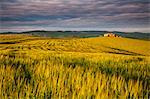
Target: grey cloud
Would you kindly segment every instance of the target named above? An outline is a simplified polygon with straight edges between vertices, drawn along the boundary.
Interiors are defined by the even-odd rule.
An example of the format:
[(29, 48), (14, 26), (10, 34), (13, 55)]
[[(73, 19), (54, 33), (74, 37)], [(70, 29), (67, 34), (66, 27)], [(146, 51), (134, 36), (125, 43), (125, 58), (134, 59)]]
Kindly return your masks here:
[(135, 27), (140, 25), (144, 26), (148, 25), (150, 15), (149, 14), (149, 7), (150, 5), (148, 0), (118, 0), (66, 0), (7, 0), (3, 0), (1, 4), (0, 15), (1, 22), (3, 25), (3, 27), (10, 26), (8, 27), (13, 27), (21, 25), (24, 26), (34, 26), (32, 27), (39, 26), (45, 26), (45, 25), (49, 26), (62, 27), (62, 26), (71, 27), (100, 27), (104, 25), (109, 27), (114, 27), (114, 24), (118, 24), (117, 27), (121, 26), (121, 24), (124, 26), (131, 26)]

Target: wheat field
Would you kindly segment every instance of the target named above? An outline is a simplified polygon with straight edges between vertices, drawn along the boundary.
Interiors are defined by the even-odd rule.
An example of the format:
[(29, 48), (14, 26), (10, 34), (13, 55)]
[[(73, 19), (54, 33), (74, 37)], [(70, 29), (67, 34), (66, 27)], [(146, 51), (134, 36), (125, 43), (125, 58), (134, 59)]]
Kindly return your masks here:
[(148, 99), (150, 95), (150, 56), (150, 42), (148, 41), (134, 39), (124, 38), (110, 38), (106, 37), (86, 38), (71, 38), (57, 39), (40, 37), (36, 37), (29, 35), (13, 34), (11, 35), (0, 35), (0, 99), (51, 99), (49, 98), (56, 99)]

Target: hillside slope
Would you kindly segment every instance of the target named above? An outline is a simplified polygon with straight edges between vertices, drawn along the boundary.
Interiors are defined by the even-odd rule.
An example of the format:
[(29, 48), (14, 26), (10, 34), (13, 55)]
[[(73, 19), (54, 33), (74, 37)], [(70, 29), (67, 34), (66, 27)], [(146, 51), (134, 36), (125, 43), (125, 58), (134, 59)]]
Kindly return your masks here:
[[(150, 42), (148, 41), (140, 40), (125, 38), (114, 38), (104, 37), (88, 38), (70, 39), (53, 39), (28, 36), (23, 36), (25, 35), (19, 36), (13, 39), (13, 37), (11, 34), (12, 37), (10, 37), (11, 39), (6, 39), (5, 38), (1, 36), (0, 42), (0, 48), (1, 50), (10, 49), (20, 50), (33, 49), (39, 51), (37, 50), (50, 51), (60, 51), (71, 52), (75, 52), (94, 53), (111, 53), (116, 54), (133, 55), (150, 55), (150, 46), (149, 48)], [(10, 38), (9, 37), (9, 36), (6, 36), (6, 38)], [(6, 46), (3, 46), (4, 45)]]
[(105, 37), (89, 38), (56, 39), (39, 37), (34, 37), (30, 35), (0, 35), (0, 99), (11, 98), (19, 99), (40, 98), (52, 98), (56, 99), (62, 98), (69, 99), (92, 98), (99, 99), (99, 97), (104, 97), (101, 99), (127, 99), (134, 98), (136, 99), (141, 98), (148, 99), (149, 95), (150, 83), (150, 68), (149, 45), (149, 41), (138, 40), (134, 39), (122, 38), (109, 38)]

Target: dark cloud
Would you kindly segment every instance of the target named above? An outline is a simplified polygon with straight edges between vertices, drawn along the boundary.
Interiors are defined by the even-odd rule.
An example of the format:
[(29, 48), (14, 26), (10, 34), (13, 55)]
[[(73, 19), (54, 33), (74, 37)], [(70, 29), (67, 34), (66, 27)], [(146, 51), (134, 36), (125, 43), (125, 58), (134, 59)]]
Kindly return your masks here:
[(42, 28), (46, 26), (49, 27), (72, 28), (76, 28), (80, 27), (87, 28), (113, 28), (134, 27), (132, 28), (140, 27), (142, 28), (149, 27), (149, 21), (150, 16), (149, 9), (150, 5), (149, 0), (96, 0), (45, 0), (2, 0), (0, 5), (0, 21), (1, 19), (0, 29), (4, 31), (4, 29), (10, 29), (20, 27), (27, 29), (26, 27), (32, 28), (33, 26), (35, 30), (35, 28), (40, 26)]

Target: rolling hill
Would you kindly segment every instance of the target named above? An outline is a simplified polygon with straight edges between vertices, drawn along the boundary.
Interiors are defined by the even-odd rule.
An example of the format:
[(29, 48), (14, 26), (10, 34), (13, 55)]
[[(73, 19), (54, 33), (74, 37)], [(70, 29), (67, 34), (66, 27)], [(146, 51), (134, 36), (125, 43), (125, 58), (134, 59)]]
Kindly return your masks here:
[(150, 56), (149, 58), (150, 48), (149, 49), (150, 42), (147, 40), (143, 40), (127, 38), (116, 38), (102, 37), (80, 38), (54, 38), (42, 37), (34, 36), (30, 34), (4, 34), (0, 36), (0, 98), (14, 98), (18, 99), (27, 98), (63, 98), (74, 98), (72, 99), (81, 98), (93, 98), (98, 99), (102, 96), (102, 99), (113, 99), (142, 98), (148, 99), (149, 95), (150, 83)]
[(5, 46), (1, 45), (2, 46), (1, 50), (5, 49), (6, 46), (8, 50), (9, 48), (17, 47), (23, 49), (25, 48), (38, 49), (36, 50), (41, 49), (49, 51), (58, 51), (77, 52), (86, 52), (91, 53), (89, 52), (96, 53), (112, 53), (116, 54), (135, 55), (149, 55), (150, 47), (147, 47), (150, 45), (149, 41), (140, 40), (127, 38), (113, 38), (105, 37), (87, 38), (78, 38), (68, 39), (70, 38), (62, 39), (53, 39), (42, 37), (35, 37), (31, 35), (19, 35), (15, 36), (11, 35), (3, 35), (5, 36), (1, 36), (0, 44), (14, 44), (13, 47), (12, 47), (9, 45)]

